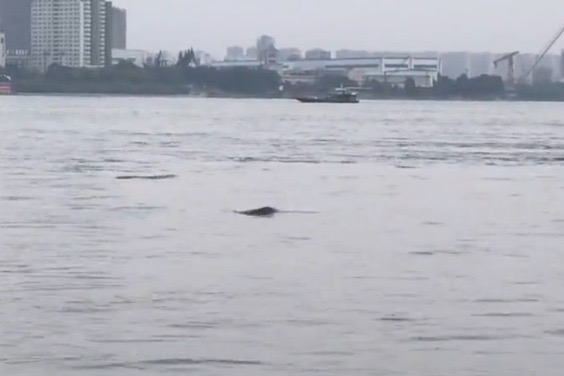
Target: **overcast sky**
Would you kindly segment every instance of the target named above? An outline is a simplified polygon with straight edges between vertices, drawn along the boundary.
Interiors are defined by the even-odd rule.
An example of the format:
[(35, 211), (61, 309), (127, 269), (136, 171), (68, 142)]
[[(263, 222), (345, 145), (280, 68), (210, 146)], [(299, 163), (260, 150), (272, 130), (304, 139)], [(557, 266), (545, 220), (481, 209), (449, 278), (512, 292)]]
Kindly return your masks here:
[[(162, 49), (176, 51), (189, 46), (208, 51), (216, 57), (223, 57), (225, 48), (232, 45), (251, 46), (261, 33), (275, 36), (278, 47), (296, 47), (303, 48), (321, 47), (333, 50), (341, 48), (402, 51), (455, 50), (506, 52), (514, 50), (537, 53), (564, 23), (564, 0), (113, 0), (115, 5), (128, 9), (128, 47), (152, 50)], [(553, 52), (564, 48), (564, 40), (560, 40), (554, 48)]]

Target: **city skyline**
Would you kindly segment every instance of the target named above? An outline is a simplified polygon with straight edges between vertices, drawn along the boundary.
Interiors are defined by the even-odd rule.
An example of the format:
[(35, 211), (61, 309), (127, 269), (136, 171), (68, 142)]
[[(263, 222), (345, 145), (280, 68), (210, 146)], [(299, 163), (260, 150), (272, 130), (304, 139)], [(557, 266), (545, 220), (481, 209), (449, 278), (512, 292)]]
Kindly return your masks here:
[[(364, 50), (411, 51), (438, 51), (501, 52), (519, 50), (523, 53), (537, 53), (562, 25), (561, 6), (556, 0), (538, 0), (533, 4), (520, 4), (507, 0), (479, 0), (463, 3), (444, 0), (403, 0), (401, 4), (390, 0), (350, 0), (345, 3), (341, 2), (316, 0), (305, 3), (298, 0), (272, 0), (268, 2), (256, 0), (239, 0), (235, 9), (228, 0), (161, 0), (157, 3), (145, 0), (114, 0), (114, 5), (127, 9), (130, 48), (176, 51), (191, 46), (208, 51), (216, 58), (222, 58), (227, 47), (240, 45), (246, 48), (254, 44), (258, 35), (267, 34), (276, 37), (279, 47), (297, 47), (304, 50), (319, 47), (334, 51), (343, 48)], [(555, 50), (564, 49), (564, 42), (554, 46)], [(480, 20), (472, 24), (471, 19)]]

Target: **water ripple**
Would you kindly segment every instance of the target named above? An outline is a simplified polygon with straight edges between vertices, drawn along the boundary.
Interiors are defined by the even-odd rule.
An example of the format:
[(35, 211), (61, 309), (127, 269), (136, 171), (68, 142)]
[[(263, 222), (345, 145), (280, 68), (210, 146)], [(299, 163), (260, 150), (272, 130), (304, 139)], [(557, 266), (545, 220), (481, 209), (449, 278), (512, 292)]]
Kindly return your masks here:
[[(564, 134), (562, 105), (548, 103), (364, 101), (357, 106), (302, 106), (295, 101), (170, 98), (0, 96), (0, 279), (0, 349), (3, 374), (34, 376), (46, 374), (91, 374), (148, 375), (177, 373), (283, 375), (473, 375), (560, 374), (562, 325), (563, 234)], [(273, 221), (245, 221), (231, 213), (233, 208), (272, 205), (295, 212), (316, 209), (314, 216), (281, 215)]]

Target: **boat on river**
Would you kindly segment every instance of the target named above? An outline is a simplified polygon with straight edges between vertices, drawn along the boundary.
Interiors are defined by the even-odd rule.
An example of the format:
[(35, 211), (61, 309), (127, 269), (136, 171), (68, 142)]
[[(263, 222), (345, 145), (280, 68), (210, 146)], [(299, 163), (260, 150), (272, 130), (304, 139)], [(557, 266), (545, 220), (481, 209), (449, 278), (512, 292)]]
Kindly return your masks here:
[(13, 94), (12, 82), (10, 77), (6, 75), (1, 75), (0, 73), (0, 95), (8, 95)]
[(350, 89), (341, 87), (342, 88), (336, 88), (334, 93), (330, 93), (324, 96), (319, 97), (315, 96), (298, 97), (295, 99), (303, 103), (359, 103), (358, 97), (356, 92), (351, 91)]

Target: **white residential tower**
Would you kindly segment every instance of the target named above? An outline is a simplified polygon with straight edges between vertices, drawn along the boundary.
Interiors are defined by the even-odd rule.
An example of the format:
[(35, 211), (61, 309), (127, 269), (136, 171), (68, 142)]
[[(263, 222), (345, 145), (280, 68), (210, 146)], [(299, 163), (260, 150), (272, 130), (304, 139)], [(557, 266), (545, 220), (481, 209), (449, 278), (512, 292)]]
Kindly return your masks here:
[(42, 71), (47, 70), (50, 65), (55, 64), (71, 67), (98, 67), (104, 65), (106, 8), (104, 0), (33, 0), (31, 12), (31, 45), (33, 66)]

